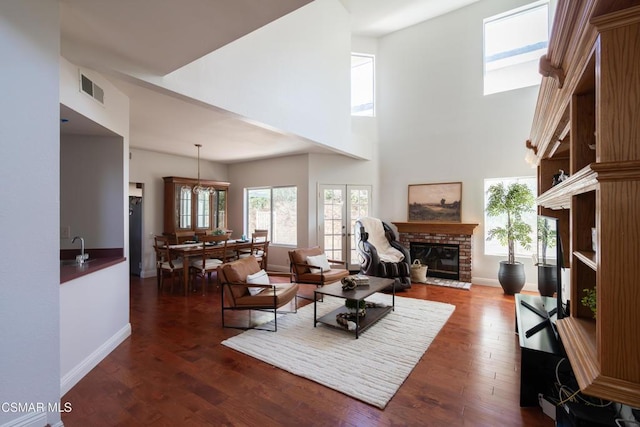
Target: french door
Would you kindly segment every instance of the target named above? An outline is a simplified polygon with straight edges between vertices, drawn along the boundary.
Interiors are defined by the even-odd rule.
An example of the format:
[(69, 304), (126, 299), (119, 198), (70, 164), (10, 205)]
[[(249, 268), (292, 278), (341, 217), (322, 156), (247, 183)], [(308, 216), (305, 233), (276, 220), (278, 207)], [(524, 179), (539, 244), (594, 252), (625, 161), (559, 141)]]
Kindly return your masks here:
[(349, 270), (359, 270), (360, 266), (356, 251), (356, 245), (354, 233), (354, 223), (360, 217), (369, 216), (371, 209), (371, 186), (353, 185), (330, 185), (320, 184), (318, 194), (319, 199), (318, 208), (318, 218), (320, 242), (328, 258), (332, 259), (347, 260)]

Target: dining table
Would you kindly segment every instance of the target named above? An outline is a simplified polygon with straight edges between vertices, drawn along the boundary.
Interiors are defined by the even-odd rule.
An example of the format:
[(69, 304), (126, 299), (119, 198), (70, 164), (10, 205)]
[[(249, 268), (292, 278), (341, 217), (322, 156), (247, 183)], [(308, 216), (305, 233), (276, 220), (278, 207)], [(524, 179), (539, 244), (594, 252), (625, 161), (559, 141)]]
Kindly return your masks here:
[[(203, 243), (205, 246), (205, 253), (213, 257), (225, 249), (224, 243), (204, 242), (184, 242), (180, 244), (172, 244), (168, 246), (171, 254), (182, 259), (183, 263), (183, 273), (184, 293), (188, 296), (189, 268), (189, 258), (193, 257), (202, 256)], [(251, 240), (235, 240), (231, 239), (226, 241), (226, 251), (237, 251), (243, 249), (250, 249), (252, 245)], [(221, 259), (225, 259), (225, 254), (221, 254)]]

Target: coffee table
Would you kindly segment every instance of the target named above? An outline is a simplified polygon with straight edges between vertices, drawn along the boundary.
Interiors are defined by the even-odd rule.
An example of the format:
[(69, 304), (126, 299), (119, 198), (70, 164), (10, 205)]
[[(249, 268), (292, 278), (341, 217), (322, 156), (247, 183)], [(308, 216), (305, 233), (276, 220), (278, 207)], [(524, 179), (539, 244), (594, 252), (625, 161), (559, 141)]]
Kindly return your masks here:
[(347, 330), (336, 321), (336, 314), (346, 313), (350, 312), (344, 305), (317, 319), (317, 312), (318, 296), (327, 295), (345, 299), (356, 300), (359, 308), (360, 301), (392, 285), (392, 305), (387, 307), (376, 307), (366, 308), (366, 316), (355, 316), (355, 324), (356, 322), (355, 334), (356, 340), (359, 336), (359, 334), (368, 328), (390, 311), (394, 310), (395, 306), (395, 280), (391, 279), (368, 276), (369, 280), (369, 286), (359, 286), (353, 290), (343, 290), (341, 281), (318, 288), (314, 292), (314, 327), (316, 327), (318, 322), (343, 330)]

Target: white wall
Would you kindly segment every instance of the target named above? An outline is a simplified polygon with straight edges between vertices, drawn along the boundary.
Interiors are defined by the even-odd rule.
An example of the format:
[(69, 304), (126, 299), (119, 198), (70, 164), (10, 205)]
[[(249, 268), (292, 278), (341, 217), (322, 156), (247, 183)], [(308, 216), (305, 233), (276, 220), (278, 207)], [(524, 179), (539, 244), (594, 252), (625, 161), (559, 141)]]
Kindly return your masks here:
[[(162, 178), (166, 176), (172, 176), (192, 178), (197, 178), (197, 159), (166, 154), (132, 148), (130, 148), (131, 157), (129, 161), (130, 181), (143, 184), (143, 232), (142, 277), (152, 277), (156, 275), (155, 262), (155, 256), (153, 248), (153, 236), (163, 234), (164, 190), (164, 182)], [(201, 179), (208, 179), (222, 181), (228, 181), (228, 167), (219, 163), (206, 161), (201, 159), (200, 168)], [(237, 191), (236, 185), (231, 184), (230, 193)], [(242, 234), (238, 228), (233, 237), (238, 237)], [(229, 211), (230, 217), (233, 217), (233, 213)]]
[(350, 93), (350, 40), (349, 15), (339, 0), (316, 0), (277, 20), (227, 45), (162, 78), (137, 76), (155, 84), (287, 132), (298, 135), (358, 157), (369, 158), (371, 154), (370, 146), (351, 138), (349, 105)]
[[(123, 144), (122, 137), (116, 136), (112, 137), (85, 135), (61, 135), (60, 148), (60, 226), (70, 226), (71, 236), (82, 236), (85, 241), (85, 248), (124, 248), (124, 219), (121, 214), (123, 207)], [(72, 239), (61, 239), (60, 244), (61, 249), (79, 248), (80, 242), (72, 243)]]
[[(229, 203), (229, 224), (231, 229), (244, 233), (249, 231), (243, 229), (244, 189), (248, 188), (293, 185), (297, 186), (298, 207), (297, 216), (297, 247), (307, 247), (319, 245), (317, 214), (317, 192), (319, 184), (336, 184), (373, 185), (373, 198), (375, 203), (378, 184), (377, 160), (358, 160), (339, 155), (310, 154), (234, 164), (229, 166), (229, 177), (231, 184)], [(288, 250), (292, 247), (271, 244), (269, 250), (269, 269), (274, 270), (288, 270), (289, 266)]]
[[(244, 189), (248, 188), (292, 185), (297, 187), (298, 208), (297, 215), (297, 229), (298, 247), (309, 247), (310, 234), (312, 226), (311, 221), (311, 215), (316, 213), (309, 212), (306, 201), (311, 199), (308, 181), (309, 171), (309, 155), (300, 155), (234, 164), (229, 166), (229, 180), (231, 184), (229, 198), (229, 228), (233, 229), (235, 234), (249, 233), (243, 229), (243, 213)], [(288, 251), (292, 247), (270, 244), (269, 249), (269, 269), (276, 270), (288, 271), (289, 267)]]
[[(373, 117), (355, 116), (351, 116), (351, 136), (353, 141), (360, 146), (368, 147), (372, 154), (366, 158), (371, 159), (377, 156), (378, 148), (378, 120), (377, 115)], [(377, 69), (378, 39), (364, 37), (357, 37), (353, 36), (351, 43), (351, 52), (365, 54), (374, 55), (374, 62)], [(374, 78), (377, 78), (377, 70), (374, 70)], [(374, 99), (374, 105), (378, 101)]]
[[(92, 70), (83, 69), (84, 73), (104, 90), (104, 106), (79, 91), (78, 67), (60, 57), (59, 102), (114, 133), (118, 137), (65, 137), (70, 147), (65, 147), (63, 154), (73, 157), (65, 160), (65, 168), (77, 168), (81, 173), (65, 172), (65, 181), (85, 178), (100, 186), (98, 199), (90, 200), (98, 207), (88, 207), (84, 213), (94, 216), (95, 226), (74, 216), (67, 217), (77, 224), (83, 224), (89, 236), (94, 235), (97, 242), (124, 248), (124, 255), (128, 257), (128, 217), (128, 195), (129, 171), (128, 162), (129, 140), (129, 99), (100, 74)], [(60, 366), (61, 372), (60, 389), (64, 394), (119, 344), (130, 335), (131, 327), (129, 321), (129, 265), (126, 261), (60, 285)], [(114, 204), (106, 212), (115, 218), (103, 218), (103, 208), (109, 204)], [(54, 116), (59, 117), (58, 106)], [(56, 235), (59, 229), (59, 222), (56, 226)], [(87, 246), (93, 247), (89, 239)], [(92, 174), (96, 177), (86, 177)], [(113, 237), (106, 237), (110, 233)]]
[[(131, 326), (129, 322), (129, 264), (124, 262), (65, 283), (60, 286), (60, 372), (61, 376), (59, 380), (60, 394), (63, 395), (67, 392), (114, 349), (131, 334)], [(122, 277), (127, 277), (127, 284), (122, 284)]]
[[(3, 184), (0, 188), (0, 218), (5, 246), (0, 262), (0, 402), (26, 402), (56, 404), (60, 399), (59, 332), (59, 184), (59, 91), (58, 87), (59, 15), (58, 2), (27, 2), (12, 0), (0, 2), (0, 55), (3, 64), (0, 82), (0, 146), (0, 178)], [(54, 411), (49, 413), (23, 413), (0, 411), (0, 425), (26, 423), (57, 425), (60, 421), (60, 414)]]
[[(462, 208), (462, 222), (481, 224), (475, 230), (473, 242), (473, 283), (497, 284), (498, 262), (503, 258), (483, 255), (483, 179), (491, 177), (526, 176), (536, 174), (525, 162), (525, 142), (529, 134), (538, 91), (538, 86), (483, 97), (482, 53), (483, 49), (483, 19), (526, 3), (526, 0), (486, 0), (395, 33), (378, 40), (378, 117), (380, 148), (381, 193), (386, 199), (380, 210), (382, 218), (392, 221), (407, 221), (407, 184), (459, 181), (463, 183)], [(535, 283), (537, 275), (530, 259), (521, 259), (525, 264), (528, 283)]]
[(379, 166), (377, 155), (371, 160), (358, 160), (338, 155), (311, 154), (309, 164), (309, 185), (311, 197), (309, 197), (309, 214), (310, 232), (309, 236), (310, 246), (318, 245), (323, 246), (318, 232), (319, 228), (317, 211), (319, 198), (318, 193), (319, 185), (327, 184), (332, 185), (372, 185), (372, 210), (371, 215), (375, 216), (379, 210), (380, 197)]

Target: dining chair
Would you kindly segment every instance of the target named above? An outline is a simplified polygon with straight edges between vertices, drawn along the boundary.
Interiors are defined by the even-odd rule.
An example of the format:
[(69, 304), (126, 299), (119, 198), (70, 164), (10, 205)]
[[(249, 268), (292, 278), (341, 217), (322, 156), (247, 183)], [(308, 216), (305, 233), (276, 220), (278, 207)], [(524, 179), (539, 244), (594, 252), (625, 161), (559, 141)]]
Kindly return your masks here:
[(195, 241), (196, 239), (196, 235), (194, 231), (177, 231), (174, 233), (175, 237), (174, 241), (171, 243), (177, 244), (181, 244), (187, 241)]
[[(200, 255), (192, 258), (189, 267), (191, 287), (195, 292), (195, 281), (196, 277), (202, 277), (202, 294), (205, 295), (206, 283), (210, 283), (211, 274), (219, 266), (227, 261), (227, 252), (228, 235), (224, 234), (220, 235), (205, 235), (201, 236), (200, 241), (202, 249)], [(205, 283), (205, 276), (208, 281)], [(193, 272), (193, 278), (191, 275)]]
[(251, 244), (250, 248), (239, 249), (237, 252), (237, 258), (246, 258), (253, 255), (258, 261), (262, 269), (267, 270), (268, 246), (269, 246), (268, 237), (268, 230), (262, 229), (257, 229), (252, 233)]
[(155, 236), (154, 241), (154, 247), (156, 254), (157, 284), (159, 292), (163, 291), (165, 275), (171, 275), (171, 292), (173, 292), (173, 286), (177, 276), (179, 281), (182, 276), (180, 273), (184, 268), (182, 260), (174, 260), (171, 256), (169, 246), (169, 239), (165, 236)]

